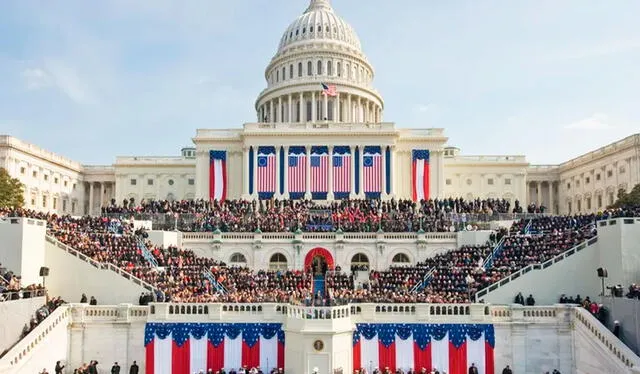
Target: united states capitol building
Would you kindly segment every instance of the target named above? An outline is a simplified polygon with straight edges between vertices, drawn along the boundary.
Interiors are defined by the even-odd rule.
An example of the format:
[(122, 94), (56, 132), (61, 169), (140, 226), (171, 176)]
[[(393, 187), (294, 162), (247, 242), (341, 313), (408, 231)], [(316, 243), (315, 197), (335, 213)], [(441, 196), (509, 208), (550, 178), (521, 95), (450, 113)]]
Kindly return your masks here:
[[(405, 128), (384, 118), (383, 95), (374, 88), (374, 68), (364, 53), (355, 30), (335, 13), (328, 0), (311, 1), (305, 12), (289, 25), (280, 38), (277, 50), (265, 69), (266, 87), (255, 99), (255, 121), (230, 129), (196, 129), (192, 147), (183, 148), (177, 156), (117, 156), (113, 165), (89, 166), (60, 156), (10, 136), (0, 136), (0, 165), (25, 184), (25, 203), (29, 208), (75, 214), (97, 214), (101, 206), (112, 199), (120, 203), (124, 199), (208, 199), (212, 197), (210, 151), (222, 152), (226, 164), (225, 197), (229, 199), (313, 197), (317, 200), (365, 197), (416, 199), (412, 155), (416, 151), (428, 151), (428, 175), (420, 182), (424, 192), (417, 197), (503, 198), (526, 205), (532, 203), (545, 206), (550, 213), (570, 213), (598, 211), (613, 202), (619, 189), (629, 190), (640, 181), (640, 134), (636, 134), (558, 165), (531, 165), (524, 155), (465, 155), (450, 143), (445, 130), (440, 128)], [(321, 187), (317, 186), (312, 171), (313, 154), (329, 155)], [(306, 167), (295, 184), (288, 157), (305, 155)], [(338, 173), (334, 172), (336, 155), (346, 155), (341, 191), (334, 191)], [(374, 181), (365, 173), (368, 151), (379, 157)], [(261, 180), (259, 156), (271, 156), (269, 181)], [(335, 88), (333, 95), (323, 94), (323, 84)]]

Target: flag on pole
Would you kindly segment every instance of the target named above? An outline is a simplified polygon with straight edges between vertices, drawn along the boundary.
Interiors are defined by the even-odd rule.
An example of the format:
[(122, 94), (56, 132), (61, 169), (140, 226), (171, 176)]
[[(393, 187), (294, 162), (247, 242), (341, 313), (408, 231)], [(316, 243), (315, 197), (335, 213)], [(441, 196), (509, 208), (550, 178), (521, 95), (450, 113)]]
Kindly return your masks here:
[(430, 180), (429, 175), (430, 168), (429, 162), (430, 154), (429, 150), (412, 150), (412, 195), (413, 201), (417, 201), (429, 199)]
[(276, 190), (276, 162), (275, 147), (270, 147), (259, 147), (258, 150), (257, 162), (258, 170), (257, 177), (258, 175), (258, 193), (261, 198), (271, 198)]
[(226, 157), (226, 151), (218, 151), (210, 150), (210, 181), (209, 190), (210, 200), (216, 200), (221, 201), (226, 200), (227, 190), (227, 180)]
[(232, 369), (237, 370), (242, 367), (253, 368), (260, 368), (263, 372), (268, 373), (274, 368), (284, 368), (284, 333), (281, 323), (147, 323), (145, 329), (145, 374), (171, 374), (180, 373), (189, 374), (212, 369), (213, 373), (224, 368), (228, 372)]
[(401, 369), (405, 371), (412, 370), (419, 372), (424, 368), (428, 371), (437, 369), (440, 373), (445, 372), (449, 374), (467, 374), (468, 367), (475, 366), (480, 374), (495, 374), (494, 356), (495, 334), (493, 325), (489, 324), (356, 324), (356, 330), (353, 337), (353, 370), (364, 369), (371, 373), (376, 368), (388, 368), (392, 372)]
[(322, 87), (322, 93), (325, 95), (332, 97), (336, 97), (337, 95), (337, 89), (335, 85), (330, 85), (323, 83), (321, 83)]
[(289, 148), (288, 163), (288, 182), (287, 180), (289, 196), (292, 199), (301, 199), (306, 191), (306, 151), (304, 146), (293, 146)]
[(352, 160), (349, 146), (335, 146), (333, 154), (333, 185), (334, 197), (337, 199), (344, 199), (348, 198), (351, 191), (351, 166)]

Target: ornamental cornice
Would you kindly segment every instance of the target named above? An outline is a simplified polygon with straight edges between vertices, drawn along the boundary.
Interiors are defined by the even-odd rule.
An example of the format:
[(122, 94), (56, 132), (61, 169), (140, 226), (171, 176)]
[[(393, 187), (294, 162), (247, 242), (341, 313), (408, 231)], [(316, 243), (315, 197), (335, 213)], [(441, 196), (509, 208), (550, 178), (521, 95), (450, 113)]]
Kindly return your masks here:
[(361, 51), (335, 42), (320, 42), (316, 40), (316, 41), (309, 43), (304, 43), (296, 45), (293, 45), (277, 53), (272, 58), (269, 64), (270, 65), (277, 61), (293, 56), (307, 55), (314, 53), (330, 53), (343, 54), (355, 60), (359, 60), (361, 64), (369, 66), (372, 71), (374, 70), (367, 58)]
[(305, 49), (289, 55), (283, 55), (273, 58), (265, 69), (265, 78), (268, 78), (269, 72), (277, 65), (294, 62), (302, 62), (299, 60), (305, 60), (322, 58), (328, 56), (338, 59), (343, 59), (358, 63), (360, 65), (367, 68), (371, 73), (373, 78), (375, 75), (375, 70), (366, 58), (362, 58), (359, 56), (355, 56), (347, 51), (340, 50)]

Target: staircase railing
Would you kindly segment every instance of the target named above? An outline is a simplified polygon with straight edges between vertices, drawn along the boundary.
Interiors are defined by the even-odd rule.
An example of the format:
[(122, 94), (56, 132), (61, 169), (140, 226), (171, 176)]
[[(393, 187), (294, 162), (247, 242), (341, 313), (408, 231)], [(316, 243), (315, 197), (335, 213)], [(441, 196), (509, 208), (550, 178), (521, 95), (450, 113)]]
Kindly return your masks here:
[(143, 239), (138, 236), (136, 236), (138, 250), (139, 248), (141, 252), (146, 261), (154, 268), (158, 268), (158, 263), (156, 259), (151, 252), (147, 247)]
[(203, 274), (205, 277), (216, 290), (218, 293), (223, 294), (223, 295), (227, 293), (227, 291), (225, 287), (217, 281), (209, 269), (205, 268), (204, 270), (203, 268)]
[(502, 252), (505, 239), (506, 239), (507, 235), (504, 235), (500, 240), (494, 247), (492, 251), (483, 262), (482, 266), (485, 270), (493, 266), (493, 260)]
[(497, 281), (485, 288), (476, 292), (475, 297), (476, 302), (479, 302), (480, 298), (497, 289), (507, 284), (512, 280), (517, 279), (533, 270), (543, 270), (558, 262), (563, 260), (584, 249), (598, 242), (598, 237), (595, 236), (580, 243), (560, 254), (542, 263), (532, 264), (528, 265), (513, 273)]
[(435, 272), (435, 267), (433, 267), (429, 269), (429, 270), (424, 276), (422, 280), (415, 285), (412, 289), (411, 292), (417, 292), (425, 288), (428, 284), (432, 277), (434, 272)]
[(529, 220), (523, 231), (523, 232), (525, 235), (530, 233), (531, 228), (533, 219), (529, 219)]

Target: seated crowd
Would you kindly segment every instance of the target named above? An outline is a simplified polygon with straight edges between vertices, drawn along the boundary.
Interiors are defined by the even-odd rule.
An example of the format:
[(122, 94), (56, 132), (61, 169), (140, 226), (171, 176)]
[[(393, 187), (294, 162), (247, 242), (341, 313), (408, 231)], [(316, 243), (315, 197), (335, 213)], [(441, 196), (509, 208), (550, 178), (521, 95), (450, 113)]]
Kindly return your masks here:
[(40, 296), (45, 296), (44, 288), (40, 285), (33, 284), (25, 287), (21, 286), (21, 277), (16, 275), (11, 271), (7, 269), (0, 264), (0, 302), (10, 300), (15, 300), (23, 298), (28, 298)]
[(137, 206), (133, 200), (123, 201), (123, 205), (117, 206), (115, 201), (101, 209), (104, 215), (125, 218), (133, 216), (152, 218), (152, 216), (168, 218), (164, 223), (165, 229), (177, 228), (182, 231), (213, 231), (217, 229), (223, 232), (252, 232), (259, 229), (266, 232), (293, 232), (299, 229), (307, 231), (334, 231), (339, 229), (345, 232), (374, 232), (381, 228), (386, 232), (415, 232), (421, 228), (425, 231), (436, 232), (448, 231), (455, 222), (467, 223), (467, 214), (484, 214), (490, 216), (499, 213), (521, 213), (522, 209), (516, 200), (513, 210), (509, 201), (497, 199), (470, 200), (448, 198), (440, 200), (426, 200), (419, 203), (407, 200), (392, 200), (388, 201), (372, 200), (344, 200), (326, 205), (306, 200), (284, 200), (250, 201), (246, 200), (206, 201), (202, 200), (176, 201), (166, 201), (144, 200)]
[(43, 321), (56, 309), (60, 306), (66, 302), (59, 297), (55, 297), (47, 301), (47, 303), (38, 309), (34, 314), (29, 323), (25, 324), (23, 329), (21, 338), (23, 338), (29, 334), (32, 331)]
[[(384, 271), (370, 271), (368, 279), (355, 281), (355, 271), (362, 272), (358, 266), (350, 276), (337, 271), (328, 276), (324, 295), (314, 295), (312, 291), (313, 280), (311, 273), (299, 271), (252, 270), (246, 267), (228, 266), (222, 262), (199, 256), (192, 251), (171, 247), (166, 248), (156, 247), (147, 242), (143, 232), (135, 231), (131, 223), (108, 217), (88, 217), (76, 218), (38, 213), (29, 210), (0, 210), (0, 215), (25, 216), (47, 220), (49, 234), (96, 261), (113, 264), (154, 286), (157, 291), (145, 300), (184, 302), (269, 302), (320, 303), (327, 305), (346, 302), (457, 303), (469, 302), (475, 292), (530, 264), (541, 263), (595, 235), (594, 216), (558, 217), (541, 217), (516, 223), (510, 233), (500, 232), (493, 236), (486, 246), (466, 246), (439, 254), (413, 266), (394, 266)], [(175, 203), (178, 211), (191, 211), (203, 206), (212, 207), (202, 202), (192, 202), (186, 205)], [(173, 205), (155, 203), (143, 208), (151, 211), (173, 209)], [(611, 216), (628, 214), (622, 210), (604, 213)], [(523, 233), (524, 227), (536, 227), (536, 233)], [(493, 244), (506, 235), (495, 252)], [(156, 261), (157, 268), (149, 263), (149, 255)]]

